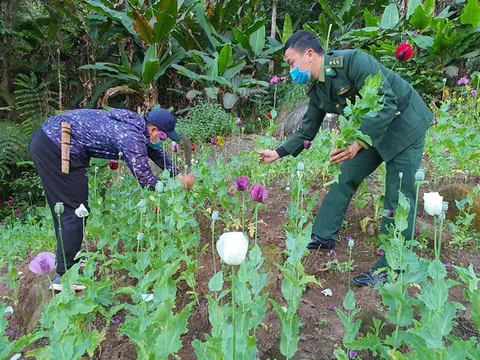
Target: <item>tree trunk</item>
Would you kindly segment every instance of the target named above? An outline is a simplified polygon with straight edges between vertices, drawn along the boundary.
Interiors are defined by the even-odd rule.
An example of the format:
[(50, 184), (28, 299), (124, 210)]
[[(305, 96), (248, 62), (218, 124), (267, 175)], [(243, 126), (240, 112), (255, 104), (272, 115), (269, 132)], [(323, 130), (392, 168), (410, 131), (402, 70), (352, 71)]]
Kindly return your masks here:
[[(8, 92), (9, 88), (9, 70), (9, 53), (11, 49), (11, 35), (5, 34), (4, 36), (2, 58), (2, 85)], [(11, 28), (12, 10), (12, 6), (11, 1), (5, 1), (1, 7), (0, 5), (0, 9), (3, 14), (3, 20), (5, 29), (9, 30)]]
[[(274, 40), (276, 37), (276, 28), (277, 16), (278, 0), (273, 0), (272, 12), (271, 29), (271, 36)], [(275, 64), (275, 63), (272, 59), (269, 63), (269, 73), (273, 75)]]

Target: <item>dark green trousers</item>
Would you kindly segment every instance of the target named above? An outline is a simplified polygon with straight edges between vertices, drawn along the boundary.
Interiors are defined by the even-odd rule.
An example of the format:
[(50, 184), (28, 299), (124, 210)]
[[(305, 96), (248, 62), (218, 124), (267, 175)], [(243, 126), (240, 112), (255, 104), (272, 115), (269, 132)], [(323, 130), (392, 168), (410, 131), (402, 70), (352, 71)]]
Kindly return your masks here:
[[(339, 182), (333, 185), (323, 200), (313, 226), (312, 233), (324, 239), (336, 239), (340, 230), (352, 197), (363, 180), (375, 170), (383, 161), (379, 154), (374, 148), (360, 150), (354, 158), (339, 165), (342, 172), (339, 178)], [(393, 210), (397, 207), (398, 199), (398, 193), (400, 182), (399, 173), (403, 172), (402, 191), (412, 205), (408, 219), (409, 227), (403, 234), (410, 240), (415, 209), (413, 205), (415, 201), (415, 174), (421, 163), (425, 139), (425, 134), (410, 146), (386, 163), (386, 183), (384, 209)], [(393, 220), (383, 217), (382, 221), (381, 232), (386, 233), (388, 224)], [(381, 256), (373, 268), (378, 268), (386, 266), (385, 256)]]

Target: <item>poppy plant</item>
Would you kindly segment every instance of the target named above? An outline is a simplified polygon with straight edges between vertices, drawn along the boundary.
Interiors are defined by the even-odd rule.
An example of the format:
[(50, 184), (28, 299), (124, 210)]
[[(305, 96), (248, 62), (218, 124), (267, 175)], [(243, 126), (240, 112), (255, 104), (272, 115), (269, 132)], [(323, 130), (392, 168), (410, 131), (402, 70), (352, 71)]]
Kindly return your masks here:
[(42, 275), (50, 273), (53, 270), (55, 261), (55, 254), (48, 252), (41, 252), (29, 263), (29, 269), (34, 273), (38, 275)]
[(240, 177), (235, 180), (235, 188), (239, 191), (243, 191), (248, 190), (249, 184), (249, 179), (246, 177)]
[(399, 45), (398, 45), (395, 53), (395, 57), (400, 61), (408, 61), (413, 55), (413, 49), (411, 45), (407, 43), (403, 43)]
[(255, 184), (252, 188), (250, 194), (253, 201), (263, 203), (265, 202), (268, 196), (268, 192), (266, 188), (263, 186), (259, 184)]
[(119, 166), (117, 161), (115, 160), (110, 160), (109, 163), (109, 168), (112, 170), (117, 170)]

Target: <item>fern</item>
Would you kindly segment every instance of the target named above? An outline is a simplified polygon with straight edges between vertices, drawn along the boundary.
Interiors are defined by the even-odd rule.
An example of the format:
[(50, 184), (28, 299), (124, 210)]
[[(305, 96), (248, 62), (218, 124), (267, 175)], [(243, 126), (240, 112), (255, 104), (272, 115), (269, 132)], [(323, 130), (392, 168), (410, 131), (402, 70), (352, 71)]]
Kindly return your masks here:
[(11, 173), (12, 168), (18, 163), (27, 160), (28, 158), (27, 148), (28, 138), (19, 125), (9, 122), (0, 122), (0, 180)]
[(15, 109), (19, 114), (19, 118), (21, 122), (21, 130), (27, 135), (33, 134), (34, 130), (40, 126), (44, 120), (55, 113), (56, 107), (58, 103), (56, 99), (57, 93), (51, 90), (50, 89), (50, 82), (43, 82), (39, 85), (37, 85), (38, 81), (33, 71), (30, 75), (23, 74), (19, 74), (14, 84), (19, 87), (14, 93), (15, 105)]

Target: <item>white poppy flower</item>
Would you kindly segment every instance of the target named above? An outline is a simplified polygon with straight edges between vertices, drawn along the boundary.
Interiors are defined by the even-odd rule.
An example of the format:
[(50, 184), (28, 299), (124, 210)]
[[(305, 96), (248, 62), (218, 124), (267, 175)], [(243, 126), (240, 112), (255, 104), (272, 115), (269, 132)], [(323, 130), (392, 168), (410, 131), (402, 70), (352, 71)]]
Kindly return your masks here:
[(219, 255), (224, 262), (229, 265), (240, 265), (245, 259), (248, 249), (248, 241), (245, 235), (241, 232), (228, 232), (221, 235), (216, 245), (217, 251)]
[(438, 216), (442, 212), (443, 204), (443, 197), (437, 192), (432, 192), (428, 193), (424, 193), (424, 208), (426, 213), (432, 216)]
[(333, 296), (332, 290), (329, 288), (325, 289), (320, 292), (326, 296)]
[(90, 214), (89, 213), (87, 209), (84, 205), (83, 203), (75, 210), (75, 214), (79, 217), (81, 218), (86, 217)]

